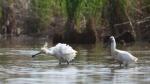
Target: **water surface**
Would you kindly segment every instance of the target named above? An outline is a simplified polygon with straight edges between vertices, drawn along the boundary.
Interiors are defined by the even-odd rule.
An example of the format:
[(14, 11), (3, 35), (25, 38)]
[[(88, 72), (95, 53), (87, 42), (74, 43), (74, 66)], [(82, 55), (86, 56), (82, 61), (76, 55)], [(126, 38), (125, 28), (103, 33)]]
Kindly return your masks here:
[[(39, 43), (32, 45), (19, 44), (8, 46), (3, 45), (0, 49), (0, 84), (149, 84), (150, 82), (150, 50), (149, 44), (136, 44), (132, 46), (128, 47), (125, 47), (119, 46), (120, 49), (123, 49), (128, 51), (139, 58), (139, 62), (135, 64), (131, 64), (128, 68), (120, 68), (118, 64), (114, 63), (111, 59), (111, 57), (108, 49), (100, 45), (102, 44), (90, 45), (72, 45), (74, 49), (78, 50), (78, 54), (75, 60), (69, 65), (58, 65), (58, 60), (51, 56), (44, 55), (40, 55), (34, 58), (31, 57), (31, 55), (37, 53), (40, 48), (41, 44), (42, 43)], [(52, 46), (51, 44), (48, 46)]]

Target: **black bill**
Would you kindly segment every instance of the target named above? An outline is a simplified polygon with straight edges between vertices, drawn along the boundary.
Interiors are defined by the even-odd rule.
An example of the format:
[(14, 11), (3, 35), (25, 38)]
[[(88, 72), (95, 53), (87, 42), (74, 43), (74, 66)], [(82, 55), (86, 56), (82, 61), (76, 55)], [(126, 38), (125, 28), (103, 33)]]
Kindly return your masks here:
[(43, 52), (39, 52), (33, 55), (32, 54), (32, 58), (42, 53)]

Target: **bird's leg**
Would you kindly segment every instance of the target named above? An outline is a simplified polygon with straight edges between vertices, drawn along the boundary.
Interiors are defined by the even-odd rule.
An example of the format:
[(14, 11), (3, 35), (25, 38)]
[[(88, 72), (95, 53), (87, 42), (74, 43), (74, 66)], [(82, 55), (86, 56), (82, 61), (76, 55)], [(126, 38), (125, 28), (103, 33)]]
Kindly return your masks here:
[(61, 60), (59, 60), (59, 65), (61, 65)]
[(121, 68), (122, 65), (122, 62), (120, 61), (118, 61)]
[(125, 64), (125, 67), (128, 67), (128, 64)]
[(68, 66), (69, 65), (69, 61), (67, 61)]
[(119, 64), (121, 68), (122, 63), (119, 63)]
[(59, 59), (59, 65), (61, 65), (61, 59)]

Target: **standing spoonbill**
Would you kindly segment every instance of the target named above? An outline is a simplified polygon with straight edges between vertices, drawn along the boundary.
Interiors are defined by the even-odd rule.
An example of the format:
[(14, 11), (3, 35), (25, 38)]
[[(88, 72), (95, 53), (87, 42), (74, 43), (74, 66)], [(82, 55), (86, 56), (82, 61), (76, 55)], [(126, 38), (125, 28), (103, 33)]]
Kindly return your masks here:
[(136, 62), (137, 62), (138, 58), (137, 58), (128, 52), (126, 51), (116, 49), (116, 42), (114, 36), (112, 36), (110, 37), (111, 43), (111, 54), (114, 58), (120, 65), (121, 68), (121, 64), (125, 64), (123, 65), (127, 67), (129, 63)]
[(69, 62), (73, 60), (75, 57), (77, 53), (77, 51), (75, 50), (70, 46), (66, 44), (59, 43), (55, 46), (50, 48), (48, 48), (48, 43), (46, 42), (43, 47), (42, 47), (40, 52), (34, 55), (31, 56), (34, 57), (37, 55), (42, 53), (51, 55), (55, 57), (59, 60), (59, 64), (61, 64), (63, 62), (67, 62), (68, 65), (69, 63)]

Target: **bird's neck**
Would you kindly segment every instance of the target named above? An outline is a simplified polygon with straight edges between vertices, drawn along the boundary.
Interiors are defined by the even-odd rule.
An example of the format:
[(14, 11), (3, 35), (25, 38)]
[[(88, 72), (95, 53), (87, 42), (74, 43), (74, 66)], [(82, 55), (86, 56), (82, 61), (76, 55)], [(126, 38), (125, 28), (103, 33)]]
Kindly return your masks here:
[(112, 52), (116, 50), (116, 42), (114, 38), (113, 41), (111, 44), (111, 50)]
[(51, 49), (45, 48), (45, 53), (48, 54), (53, 55), (53, 51)]

